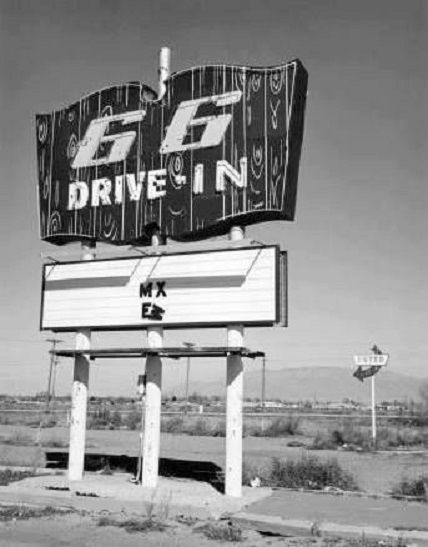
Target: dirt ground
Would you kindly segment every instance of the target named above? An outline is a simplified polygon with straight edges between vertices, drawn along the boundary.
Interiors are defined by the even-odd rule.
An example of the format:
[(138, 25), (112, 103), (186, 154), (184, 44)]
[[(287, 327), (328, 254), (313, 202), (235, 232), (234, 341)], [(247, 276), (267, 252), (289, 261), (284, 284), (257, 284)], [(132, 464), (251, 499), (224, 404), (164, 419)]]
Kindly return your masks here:
[[(326, 540), (316, 537), (301, 537), (289, 538), (281, 536), (263, 535), (251, 530), (243, 530), (241, 542), (226, 542), (222, 540), (208, 538), (197, 528), (207, 523), (200, 523), (190, 526), (171, 521), (164, 531), (129, 532), (122, 528), (98, 525), (99, 517), (71, 514), (62, 516), (47, 517), (5, 522), (0, 522), (0, 547), (20, 547), (30, 545), (34, 547), (111, 547), (119, 546), (124, 547), (172, 547), (223, 547), (227, 545), (244, 545), (248, 547), (307, 547), (355, 547), (355, 541), (345, 540)], [(369, 545), (382, 545), (388, 547), (387, 543), (376, 543)]]
[[(315, 455), (320, 458), (337, 458), (342, 467), (353, 474), (362, 490), (369, 492), (386, 493), (399, 481), (404, 477), (417, 477), (428, 472), (428, 451), (407, 452), (401, 451), (393, 451), (373, 453), (364, 453), (326, 450), (318, 451), (310, 451), (304, 448), (287, 446), (288, 442), (295, 441), (299, 437), (292, 436), (281, 438), (265, 438), (247, 437), (243, 439), (244, 460), (258, 464), (268, 463), (271, 457), (298, 459), (303, 453)], [(51, 446), (53, 450), (67, 446), (69, 432), (67, 428), (52, 428), (40, 430), (23, 426), (14, 426), (0, 425), (0, 465), (44, 465), (43, 461), (45, 448), (40, 448), (33, 443)], [(202, 437), (163, 433), (161, 437), (161, 457), (193, 461), (212, 462), (224, 469), (225, 459), (225, 439), (217, 437)], [(88, 430), (87, 435), (87, 451), (134, 456), (138, 455), (139, 437), (138, 431), (118, 430)], [(11, 444), (2, 444), (1, 439), (15, 437), (18, 442)], [(23, 445), (27, 439), (27, 447)]]
[[(125, 529), (109, 526), (98, 526), (96, 517), (81, 516), (73, 514), (59, 517), (32, 519), (21, 521), (9, 522), (0, 524), (0, 547), (7, 547), (29, 545), (36, 547), (57, 547), (62, 546), (97, 547), (116, 546), (129, 547), (145, 545), (144, 547), (205, 547), (225, 546), (224, 542), (208, 539), (201, 533), (195, 532), (191, 527), (172, 522), (163, 532), (156, 531), (128, 533)], [(266, 538), (254, 532), (247, 532), (245, 536), (245, 545), (257, 547), (268, 545), (285, 545), (281, 538), (270, 538), (268, 543)]]

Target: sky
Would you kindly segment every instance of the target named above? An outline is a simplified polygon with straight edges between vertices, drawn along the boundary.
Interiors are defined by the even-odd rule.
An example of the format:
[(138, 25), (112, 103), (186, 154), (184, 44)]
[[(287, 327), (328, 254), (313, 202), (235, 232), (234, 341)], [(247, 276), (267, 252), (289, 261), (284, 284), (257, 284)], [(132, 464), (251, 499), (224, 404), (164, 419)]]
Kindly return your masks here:
[[(82, 95), (109, 85), (138, 80), (157, 89), (158, 52), (162, 45), (172, 48), (172, 71), (213, 63), (269, 67), (298, 57), (309, 72), (309, 88), (295, 222), (273, 222), (247, 227), (247, 236), (268, 243), (276, 243), (289, 253), (289, 327), (246, 329), (245, 342), (248, 347), (267, 352), (267, 367), (274, 369), (308, 366), (339, 366), (352, 368), (352, 354), (368, 352), (373, 343), (390, 354), (389, 368), (395, 372), (427, 378), (428, 241), (427, 132), (427, 59), (428, 3), (424, 0), (245, 0), (179, 0), (42, 0), (0, 0), (0, 393), (34, 393), (46, 389), (49, 365), (48, 342), (53, 333), (39, 332), (42, 253), (56, 254), (59, 248), (39, 241), (36, 195), (37, 184), (35, 114), (52, 111), (77, 100)], [(145, 367), (143, 361), (104, 361), (91, 366), (90, 394), (134, 395), (137, 374)], [(224, 345), (227, 331), (223, 330), (167, 331), (164, 345), (176, 345), (186, 341), (212, 345)], [(214, 379), (226, 374), (225, 359), (193, 361), (191, 380)], [(93, 346), (145, 344), (144, 332), (92, 335)], [(57, 393), (70, 393), (73, 361), (63, 359), (58, 366)], [(186, 362), (165, 362), (164, 373), (167, 382), (183, 386)], [(60, 335), (63, 347), (74, 347), (73, 334)], [(245, 367), (256, 370), (261, 363), (249, 361)]]

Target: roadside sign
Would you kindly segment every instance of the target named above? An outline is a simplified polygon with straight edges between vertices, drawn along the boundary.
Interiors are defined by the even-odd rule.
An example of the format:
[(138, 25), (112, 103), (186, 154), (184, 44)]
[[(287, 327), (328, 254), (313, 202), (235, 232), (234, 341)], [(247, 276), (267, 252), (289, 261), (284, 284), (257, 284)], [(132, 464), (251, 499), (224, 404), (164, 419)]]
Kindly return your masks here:
[(299, 60), (275, 67), (261, 68), (222, 65), (202, 66), (174, 74), (166, 82), (166, 94), (158, 100), (154, 91), (140, 83), (112, 86), (93, 93), (63, 109), (36, 117), (40, 230), (41, 239), (56, 244), (87, 239), (122, 244), (147, 244), (155, 227), (174, 240), (192, 240), (226, 234), (233, 225), (242, 226), (269, 220), (294, 220), (308, 74)]
[(44, 265), (41, 318), (41, 330), (73, 331), (79, 328), (88, 328), (92, 330), (139, 329), (151, 326), (160, 326), (167, 328), (224, 326), (235, 323), (258, 326), (286, 323), (286, 254), (280, 252), (277, 246), (251, 247), (218, 251), (191, 252), (116, 259), (50, 264)]

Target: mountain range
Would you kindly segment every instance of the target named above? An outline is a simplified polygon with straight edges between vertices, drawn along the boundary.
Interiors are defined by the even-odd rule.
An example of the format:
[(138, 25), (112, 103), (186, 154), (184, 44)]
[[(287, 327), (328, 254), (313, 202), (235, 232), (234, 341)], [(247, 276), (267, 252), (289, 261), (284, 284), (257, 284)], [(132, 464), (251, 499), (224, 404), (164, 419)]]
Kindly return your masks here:
[[(298, 368), (286, 368), (278, 370), (266, 370), (266, 400), (277, 399), (292, 401), (306, 400), (329, 401), (342, 401), (345, 397), (362, 403), (369, 403), (371, 399), (371, 378), (367, 379), (362, 383), (352, 375), (352, 369), (335, 367), (302, 367)], [(385, 400), (418, 401), (420, 388), (424, 383), (428, 383), (428, 377), (422, 378), (413, 377), (382, 369), (376, 376), (376, 398), (378, 402)], [(189, 388), (190, 393), (196, 392), (203, 395), (225, 395), (225, 381), (220, 379), (213, 381), (192, 381)], [(251, 371), (244, 372), (244, 396), (251, 398), (261, 397), (262, 371)], [(175, 386), (177, 394), (182, 392), (182, 387), (170, 385), (167, 389), (169, 393), (173, 393)]]

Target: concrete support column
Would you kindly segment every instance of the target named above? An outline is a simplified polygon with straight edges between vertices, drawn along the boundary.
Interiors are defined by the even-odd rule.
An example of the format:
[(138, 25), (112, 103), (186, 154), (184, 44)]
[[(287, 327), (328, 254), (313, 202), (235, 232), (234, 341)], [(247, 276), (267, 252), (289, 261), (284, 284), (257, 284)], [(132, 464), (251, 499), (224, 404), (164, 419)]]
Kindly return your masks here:
[[(84, 460), (85, 446), (86, 426), (87, 398), (89, 379), (89, 359), (87, 355), (80, 355), (75, 358), (74, 371), (74, 376), (72, 388), (71, 405), (70, 432), (69, 455), (68, 474), (69, 480), (82, 480), (84, 473)], [(76, 349), (82, 350), (90, 348), (90, 344), (91, 334), (90, 330), (76, 332)]]
[[(230, 496), (237, 497), (242, 497), (242, 438), (243, 420), (242, 416), (243, 400), (243, 365), (241, 355), (228, 355), (227, 360), (226, 412), (226, 462), (225, 493)], [(244, 344), (244, 329), (243, 325), (229, 325), (227, 328), (227, 345), (230, 347), (242, 347)], [(244, 239), (244, 231), (241, 227), (235, 226), (230, 229), (229, 238), (233, 241), (238, 241)]]
[[(86, 429), (87, 399), (88, 395), (89, 375), (89, 356), (84, 354), (76, 356), (74, 364), (74, 374), (71, 398), (70, 431), (68, 473), (69, 480), (82, 480), (84, 473), (84, 461)], [(90, 349), (91, 333), (90, 329), (83, 329), (76, 332), (76, 337), (75, 341), (77, 350), (83, 350)], [(95, 248), (93, 244), (89, 243), (82, 244), (81, 257), (82, 261), (95, 259)]]
[[(227, 358), (227, 378), (226, 401), (226, 462), (225, 493), (230, 496), (237, 497), (241, 497), (242, 493), (242, 435), (243, 421), (242, 417), (243, 397), (243, 365), (241, 355), (229, 355)], [(243, 346), (244, 330), (242, 325), (234, 325), (227, 328), (227, 340), (228, 346), (234, 347)]]
[[(160, 447), (161, 403), (162, 365), (160, 357), (156, 356), (148, 356), (146, 364), (146, 392), (145, 415), (145, 422), (143, 454), (142, 486), (148, 488), (156, 488), (158, 480), (158, 471)], [(152, 348), (159, 348), (163, 346), (163, 329), (160, 327), (149, 327), (147, 333), (147, 338), (148, 346)]]

